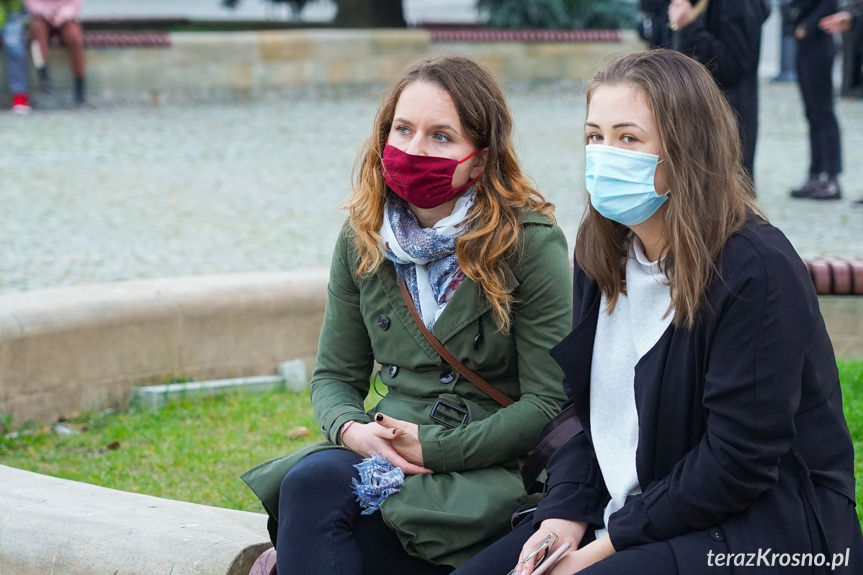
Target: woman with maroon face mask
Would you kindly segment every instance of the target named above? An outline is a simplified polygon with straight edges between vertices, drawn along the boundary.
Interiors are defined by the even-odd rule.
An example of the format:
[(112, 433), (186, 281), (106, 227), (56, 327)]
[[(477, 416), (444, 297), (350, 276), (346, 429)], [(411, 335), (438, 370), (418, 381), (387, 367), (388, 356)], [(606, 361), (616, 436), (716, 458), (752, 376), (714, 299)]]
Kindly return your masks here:
[[(571, 310), (571, 283), (566, 240), (553, 219), (553, 208), (523, 177), (511, 143), (512, 122), (502, 91), (488, 73), (470, 59), (443, 56), (415, 63), (393, 87), (376, 115), (373, 132), (360, 154), (346, 223), (338, 239), (332, 261), (327, 303), (310, 397), (325, 441), (251, 469), (243, 477), (267, 510), (280, 573), (447, 573), (510, 528), (510, 512), (529, 501), (518, 474), (519, 462), (535, 446), (546, 423), (556, 414), (563, 399), (560, 369), (550, 359), (547, 351), (568, 333)], [(383, 395), (371, 410), (364, 408), (371, 392)]]

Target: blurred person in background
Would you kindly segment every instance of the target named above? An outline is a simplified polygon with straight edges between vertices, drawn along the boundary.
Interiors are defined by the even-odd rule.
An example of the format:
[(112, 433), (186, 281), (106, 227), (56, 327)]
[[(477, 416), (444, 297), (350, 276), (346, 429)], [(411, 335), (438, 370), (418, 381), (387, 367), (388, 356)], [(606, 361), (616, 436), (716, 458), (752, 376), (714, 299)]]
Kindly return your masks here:
[(37, 45), (39, 57), (34, 59), (39, 75), (41, 89), (45, 92), (50, 92), (52, 87), (47, 60), (48, 46), (51, 35), (59, 35), (69, 52), (70, 65), (74, 78), (74, 96), (76, 104), (81, 105), (86, 102), (85, 60), (83, 34), (79, 20), (83, 0), (25, 0), (25, 6), (32, 18), (31, 26), (34, 39)]
[(842, 198), (837, 178), (841, 170), (841, 147), (839, 125), (834, 111), (832, 71), (836, 50), (833, 38), (820, 27), (820, 20), (839, 11), (837, 0), (793, 0), (789, 5), (790, 15), (794, 22), (794, 34), (797, 44), (797, 76), (809, 129), (810, 153), (810, 167), (805, 182), (790, 192), (791, 198), (807, 198), (819, 200), (834, 200)]
[(12, 111), (19, 114), (28, 114), (31, 110), (29, 101), (28, 78), (28, 67), (25, 36), (26, 16), (23, 12), (21, 0), (0, 0), (0, 26), (2, 26), (2, 39), (6, 74), (10, 93), (12, 97)]
[(770, 12), (770, 3), (766, 0), (672, 0), (667, 3), (668, 45), (664, 46), (687, 54), (707, 67), (726, 97), (737, 117), (743, 164), (749, 176), (754, 179), (754, 163), (758, 125), (758, 72), (761, 38), (761, 29)]
[(845, 3), (845, 5), (841, 11), (826, 16), (819, 21), (819, 28), (830, 34), (835, 34), (844, 32), (850, 29), (854, 23), (855, 19), (863, 16), (863, 0), (851, 0)]
[[(844, 9), (824, 17), (819, 22), (819, 28), (828, 34), (836, 34), (844, 32), (850, 29), (859, 18), (863, 17), (863, 0), (851, 0), (845, 4)], [(863, 197), (853, 202), (856, 205), (863, 206)]]

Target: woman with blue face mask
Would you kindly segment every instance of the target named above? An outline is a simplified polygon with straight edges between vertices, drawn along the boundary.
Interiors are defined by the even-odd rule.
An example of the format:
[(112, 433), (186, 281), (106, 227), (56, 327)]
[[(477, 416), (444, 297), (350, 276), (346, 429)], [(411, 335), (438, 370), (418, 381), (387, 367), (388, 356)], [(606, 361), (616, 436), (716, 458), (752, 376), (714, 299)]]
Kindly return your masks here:
[[(506, 537), (458, 568), (457, 575), (544, 572), (554, 575), (785, 573), (862, 573), (863, 537), (855, 510), (854, 453), (844, 416), (835, 358), (807, 269), (783, 234), (768, 223), (751, 200), (748, 180), (742, 167), (735, 118), (706, 68), (678, 52), (656, 50), (619, 57), (596, 75), (587, 92), (585, 182), (590, 201), (576, 241), (572, 332), (551, 352), (565, 373), (565, 387), (579, 427), (547, 461), (544, 496), (535, 510)], [(552, 568), (537, 563), (568, 545)]]

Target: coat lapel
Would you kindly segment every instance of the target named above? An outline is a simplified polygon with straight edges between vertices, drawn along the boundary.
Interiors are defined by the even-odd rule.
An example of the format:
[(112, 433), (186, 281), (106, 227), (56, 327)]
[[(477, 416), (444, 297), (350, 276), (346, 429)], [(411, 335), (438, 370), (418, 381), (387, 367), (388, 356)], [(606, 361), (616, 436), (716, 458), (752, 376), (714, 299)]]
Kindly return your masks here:
[(406, 331), (410, 333), (415, 342), (433, 361), (441, 358), (426, 340), (416, 325), (399, 288), (397, 274), (392, 262), (385, 262), (381, 267), (378, 273), (382, 289), (386, 296), (393, 314), (407, 327)]
[(585, 306), (575, 312), (584, 314), (575, 318), (575, 327), (569, 335), (550, 351), (550, 355), (561, 367), (565, 375), (564, 384), (569, 397), (574, 401), (578, 413), (582, 420), (589, 426), (589, 397), (591, 368), (594, 342), (601, 299), (598, 290), (590, 290), (585, 299)]
[(465, 327), (477, 321), (479, 317), (491, 310), (491, 304), (480, 293), (480, 288), (478, 284), (469, 278), (465, 278), (456, 290), (435, 324), (433, 333), (444, 343)]
[[(491, 304), (480, 293), (479, 285), (469, 278), (465, 278), (456, 290), (435, 324), (432, 333), (444, 344), (461, 330), (475, 322), (484, 314), (491, 310)], [(401, 294), (398, 284), (397, 274), (393, 265), (388, 262), (381, 269), (381, 276), (382, 286), (392, 308), (399, 318), (409, 326), (415, 326), (414, 321)], [(436, 352), (417, 329), (408, 329), (419, 345), (432, 357), (438, 357)], [(508, 287), (513, 291), (518, 285), (518, 281), (510, 272), (508, 280)]]

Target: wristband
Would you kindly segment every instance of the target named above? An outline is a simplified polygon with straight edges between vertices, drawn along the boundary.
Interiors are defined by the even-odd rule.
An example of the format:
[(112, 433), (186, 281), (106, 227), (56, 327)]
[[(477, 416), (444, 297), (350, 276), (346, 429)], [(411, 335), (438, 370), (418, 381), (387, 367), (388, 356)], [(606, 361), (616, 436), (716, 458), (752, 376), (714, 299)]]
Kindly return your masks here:
[(347, 430), (350, 426), (356, 422), (355, 420), (349, 420), (342, 425), (339, 430), (337, 436), (337, 442), (339, 445), (343, 445), (342, 440), (343, 435)]

